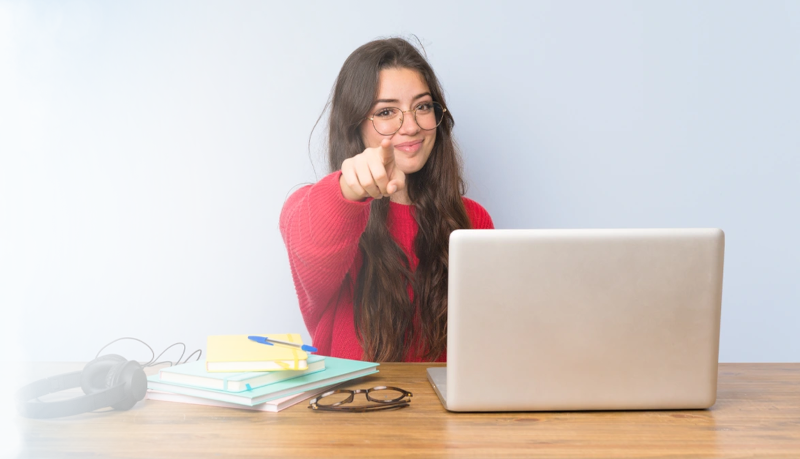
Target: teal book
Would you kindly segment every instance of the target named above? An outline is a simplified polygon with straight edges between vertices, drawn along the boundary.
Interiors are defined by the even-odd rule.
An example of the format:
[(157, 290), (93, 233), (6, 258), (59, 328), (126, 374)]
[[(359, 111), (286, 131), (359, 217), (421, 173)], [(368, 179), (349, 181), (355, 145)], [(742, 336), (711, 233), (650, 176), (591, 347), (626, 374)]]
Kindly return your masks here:
[(206, 362), (200, 361), (191, 362), (166, 368), (159, 371), (159, 377), (162, 382), (202, 388), (216, 389), (231, 392), (240, 392), (251, 389), (301, 376), (318, 372), (325, 369), (325, 357), (310, 354), (307, 359), (308, 370), (300, 370), (269, 371), (247, 372), (231, 372), (227, 373), (215, 372), (207, 372), (206, 367)]
[(377, 373), (378, 363), (328, 357), (324, 357), (325, 363), (325, 370), (266, 385), (241, 392), (231, 392), (223, 390), (193, 387), (180, 385), (163, 381), (158, 375), (148, 376), (148, 389), (186, 395), (248, 406), (254, 406), (272, 400), (298, 393), (340, 383), (371, 374)]

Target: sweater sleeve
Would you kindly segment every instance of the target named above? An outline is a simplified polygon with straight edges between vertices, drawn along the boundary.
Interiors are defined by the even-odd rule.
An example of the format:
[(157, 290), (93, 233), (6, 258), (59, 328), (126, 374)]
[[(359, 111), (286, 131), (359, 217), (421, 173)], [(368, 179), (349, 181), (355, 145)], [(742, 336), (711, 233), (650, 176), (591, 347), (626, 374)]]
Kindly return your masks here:
[(288, 252), (289, 260), (302, 315), (312, 337), (325, 309), (339, 290), (346, 274), (357, 255), (359, 239), (366, 227), (369, 216), (371, 198), (359, 202), (347, 200), (342, 194), (339, 183), (341, 172), (337, 171), (325, 177), (315, 184), (306, 186), (293, 193), (284, 204), (280, 217), (280, 230)]

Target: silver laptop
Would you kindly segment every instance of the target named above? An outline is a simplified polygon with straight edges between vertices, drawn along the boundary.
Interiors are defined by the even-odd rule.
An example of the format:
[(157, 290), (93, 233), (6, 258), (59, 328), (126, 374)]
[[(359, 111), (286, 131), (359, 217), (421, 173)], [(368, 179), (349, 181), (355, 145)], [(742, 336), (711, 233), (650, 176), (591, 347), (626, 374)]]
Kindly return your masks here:
[(723, 271), (724, 233), (718, 229), (606, 229), (602, 230), (456, 230), (450, 237), (449, 268), (447, 367), (428, 368), (428, 378), (446, 409), (453, 411), (530, 411), (702, 409), (715, 404)]

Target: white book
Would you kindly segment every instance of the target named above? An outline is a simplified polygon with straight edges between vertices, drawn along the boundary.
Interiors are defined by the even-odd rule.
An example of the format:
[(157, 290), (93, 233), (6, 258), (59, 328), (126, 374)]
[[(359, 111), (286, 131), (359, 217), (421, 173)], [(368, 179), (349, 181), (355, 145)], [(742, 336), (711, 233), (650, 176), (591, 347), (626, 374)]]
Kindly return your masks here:
[(306, 400), (310, 399), (331, 389), (337, 386), (338, 384), (331, 385), (308, 391), (265, 402), (258, 405), (252, 406), (230, 403), (209, 399), (174, 393), (152, 390), (146, 392), (145, 399), (210, 406), (218, 407), (270, 412), (278, 412)]

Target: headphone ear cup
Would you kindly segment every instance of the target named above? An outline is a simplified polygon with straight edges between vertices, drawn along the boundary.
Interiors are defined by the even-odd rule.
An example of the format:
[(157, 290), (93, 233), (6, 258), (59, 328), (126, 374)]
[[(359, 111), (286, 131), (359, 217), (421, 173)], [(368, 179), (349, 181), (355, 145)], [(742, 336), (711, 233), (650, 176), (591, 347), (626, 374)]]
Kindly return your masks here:
[(112, 386), (114, 373), (118, 373), (121, 368), (127, 360), (123, 357), (115, 354), (107, 354), (99, 357), (88, 363), (81, 374), (80, 381), (82, 390), (86, 394), (93, 394), (104, 390)]
[(143, 399), (147, 389), (147, 380), (144, 371), (139, 363), (135, 361), (127, 361), (120, 366), (118, 370), (114, 369), (115, 373), (114, 384), (124, 384), (125, 390), (125, 396), (123, 400), (112, 405), (113, 409), (122, 411), (130, 409), (139, 401)]
[(117, 363), (111, 367), (108, 371), (106, 375), (105, 382), (105, 388), (107, 389), (113, 387), (119, 383), (119, 377), (121, 373), (123, 368), (126, 364), (128, 360), (124, 360)]

